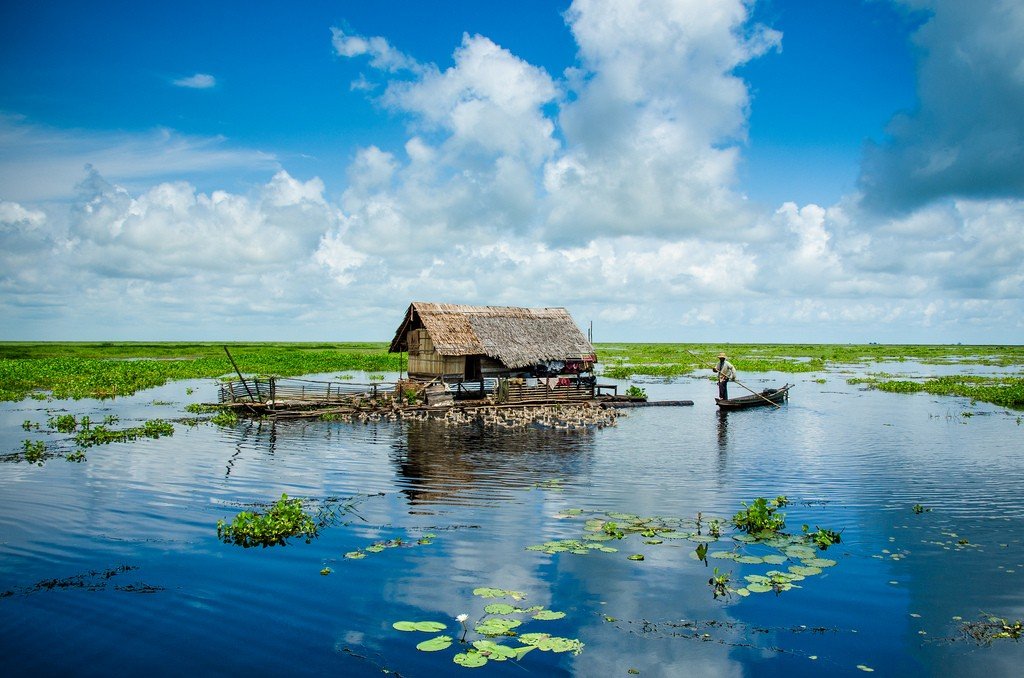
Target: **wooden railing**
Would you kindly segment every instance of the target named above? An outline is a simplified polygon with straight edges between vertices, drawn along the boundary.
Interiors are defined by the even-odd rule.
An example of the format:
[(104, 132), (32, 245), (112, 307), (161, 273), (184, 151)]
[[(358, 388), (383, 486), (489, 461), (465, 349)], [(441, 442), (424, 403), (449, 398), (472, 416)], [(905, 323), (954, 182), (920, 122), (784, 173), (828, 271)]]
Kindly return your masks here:
[(270, 377), (268, 378), (247, 378), (222, 384), (219, 389), (218, 398), (220, 403), (237, 402), (254, 402), (269, 403), (286, 401), (290, 403), (328, 403), (345, 401), (355, 396), (375, 397), (387, 393), (392, 393), (395, 387), (394, 383), (379, 382), (370, 384), (361, 384), (332, 381), (318, 381), (289, 378)]

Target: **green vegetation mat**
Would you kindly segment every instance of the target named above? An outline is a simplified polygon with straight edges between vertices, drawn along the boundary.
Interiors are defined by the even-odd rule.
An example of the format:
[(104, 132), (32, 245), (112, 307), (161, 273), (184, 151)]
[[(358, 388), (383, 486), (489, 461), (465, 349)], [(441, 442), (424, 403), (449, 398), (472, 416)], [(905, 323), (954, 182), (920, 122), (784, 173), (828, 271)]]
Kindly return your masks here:
[[(387, 342), (336, 343), (281, 343), (5, 342), (0, 342), (0, 400), (18, 400), (36, 394), (58, 398), (109, 397), (126, 395), (175, 380), (231, 376), (234, 371), (223, 350), (226, 344), (244, 374), (289, 376), (347, 370), (372, 372), (398, 371), (404, 368), (404, 357), (387, 353)], [(1024, 346), (765, 344), (672, 344), (604, 343), (596, 345), (604, 376), (626, 380), (635, 375), (666, 377), (700, 373), (715, 363), (717, 352), (724, 351), (740, 373), (768, 372), (805, 373), (885, 362), (1005, 367), (1024, 366)], [(956, 395), (1024, 410), (1024, 380), (1017, 373), (1004, 376), (956, 376), (914, 381), (873, 376), (859, 381), (875, 389), (897, 392), (925, 392), (941, 395)]]
[(372, 371), (399, 371), (403, 360), (398, 354), (387, 354), (387, 343), (98, 343), (0, 342), (0, 400), (20, 400), (35, 393), (46, 392), (56, 398), (100, 398), (129, 395), (139, 390), (162, 385), (173, 380), (219, 377), (235, 373), (222, 347), (227, 346), (242, 372), (248, 374), (288, 376), (346, 370)]

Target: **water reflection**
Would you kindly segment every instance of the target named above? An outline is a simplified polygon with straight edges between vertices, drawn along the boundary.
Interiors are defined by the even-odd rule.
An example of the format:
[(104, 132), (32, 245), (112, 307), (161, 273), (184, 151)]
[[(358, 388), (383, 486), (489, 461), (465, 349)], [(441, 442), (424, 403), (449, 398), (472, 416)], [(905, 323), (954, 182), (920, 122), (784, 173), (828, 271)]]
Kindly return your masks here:
[(413, 507), (426, 504), (463, 505), (479, 502), (491, 504), (494, 500), (511, 498), (513, 492), (545, 483), (559, 483), (564, 480), (584, 477), (590, 464), (594, 443), (594, 432), (583, 431), (567, 432), (535, 427), (497, 432), (479, 423), (457, 427), (429, 421), (405, 423), (405, 436), (395, 438), (390, 456), (402, 483), (402, 491)]
[[(89, 657), (89, 673), (164, 673), (170, 661), (183, 670), (238, 672), (378, 675), (380, 668), (341, 654), (345, 646), (407, 676), (451, 673), (451, 656), (416, 651), (414, 639), (391, 628), (394, 620), (481, 617), (487, 602), (471, 593), (479, 585), (526, 591), (529, 603), (566, 612), (565, 620), (531, 623), (529, 628), (581, 639), (587, 646), (579, 657), (533, 652), (522, 663), (485, 669), (496, 674), (626, 675), (633, 666), (643, 675), (805, 675), (816, 672), (858, 675), (858, 663), (892, 675), (1009, 675), (1024, 659), (1024, 643), (1003, 642), (984, 648), (942, 640), (958, 634), (954, 616), (973, 620), (980, 610), (1018, 619), (1024, 600), (1017, 582), (1024, 569), (1024, 545), (1016, 527), (1024, 517), (1024, 463), (1018, 414), (962, 399), (862, 391), (838, 374), (825, 384), (806, 378), (789, 406), (728, 414), (700, 396), (703, 382), (652, 382), (648, 391), (659, 399), (696, 399), (694, 408), (651, 408), (632, 412), (609, 430), (570, 433), (540, 429), (504, 431), (421, 422), (366, 424), (314, 421), (243, 421), (232, 427), (176, 425), (174, 437), (89, 448), (87, 463), (0, 464), (0, 593), (0, 638), (9, 670), (19, 675), (68, 673), (70, 657)], [(636, 536), (615, 543), (618, 552), (550, 555), (525, 549), (548, 540), (582, 537), (582, 523), (564, 517), (570, 508), (669, 516), (732, 515), (744, 500), (788, 494), (787, 522), (795, 532), (804, 523), (842, 531), (842, 542), (828, 551), (837, 564), (786, 593), (714, 600), (707, 586), (708, 567), (691, 557), (695, 544), (682, 538), (651, 545)], [(272, 500), (284, 493), (320, 500), (361, 496), (360, 520), (346, 514), (310, 544), (247, 550), (217, 542), (215, 524), (245, 506)], [(21, 428), (26, 418), (44, 422), (50, 409), (86, 414), (110, 410), (123, 420), (181, 415), (172, 405), (153, 407), (151, 393), (110, 403), (76, 402), (0, 405), (0, 449), (15, 451), (24, 439), (44, 436)], [(34, 591), (35, 583), (121, 567), (135, 567), (101, 590)], [(379, 540), (408, 539), (436, 529), (434, 542), (348, 560), (343, 555)], [(767, 566), (709, 558), (736, 581)], [(124, 627), (133, 628), (133, 643), (124, 644)], [(934, 510), (916, 515), (915, 502)]]

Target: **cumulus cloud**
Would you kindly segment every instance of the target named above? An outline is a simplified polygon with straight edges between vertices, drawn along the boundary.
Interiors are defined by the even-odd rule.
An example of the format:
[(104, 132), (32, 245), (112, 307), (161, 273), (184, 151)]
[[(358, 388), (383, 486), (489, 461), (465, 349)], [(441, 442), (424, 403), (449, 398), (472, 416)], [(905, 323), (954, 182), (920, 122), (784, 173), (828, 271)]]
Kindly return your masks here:
[(545, 186), (549, 193), (551, 230), (576, 234), (589, 231), (616, 233), (733, 235), (752, 219), (734, 190), (738, 145), (744, 138), (749, 96), (745, 83), (732, 72), (740, 65), (778, 45), (782, 35), (767, 28), (748, 25), (748, 5), (740, 0), (712, 4), (668, 1), (637, 4), (602, 0), (581, 0), (572, 4), (567, 16), (580, 49), (581, 69), (569, 73), (569, 86), (576, 96), (561, 110), (560, 121), (566, 140), (564, 152), (546, 167)]
[(860, 178), (866, 205), (878, 210), (908, 211), (937, 199), (951, 197), (972, 199), (1024, 197), (1024, 70), (1024, 4), (1010, 0), (981, 0), (969, 3), (952, 0), (896, 0), (907, 7), (929, 13), (929, 17), (913, 36), (920, 53), (918, 68), (918, 108), (896, 115), (888, 125), (886, 141), (868, 146)]
[(204, 73), (197, 73), (193, 75), (173, 80), (173, 84), (178, 87), (194, 89), (209, 89), (216, 86), (216, 78), (212, 75)]
[[(389, 185), (351, 185), (342, 206), (358, 220), (358, 234), (429, 248), (440, 232), (466, 243), (488, 242), (498, 233), (530, 234), (550, 245), (567, 246), (597, 237), (621, 235), (673, 238), (697, 234), (722, 239), (748, 232), (754, 219), (733, 187), (749, 102), (746, 84), (732, 73), (738, 66), (778, 45), (781, 35), (767, 28), (748, 25), (748, 6), (741, 0), (718, 3), (710, 9), (699, 3), (658, 2), (638, 4), (585, 0), (573, 4), (566, 17), (580, 48), (581, 65), (558, 80), (485, 37), (465, 35), (448, 69), (413, 63), (382, 38), (367, 38), (334, 29), (336, 53), (348, 57), (369, 57), (371, 65), (384, 72), (411, 71), (416, 77), (390, 81), (378, 101), (388, 109), (408, 116), (411, 134), (404, 157), (386, 153)], [(365, 166), (380, 149), (367, 149), (355, 162)]]
[[(320, 178), (301, 179), (283, 170), (272, 156), (231, 146), (225, 139), (189, 137), (164, 129), (143, 136), (60, 132), (6, 117), (0, 126), (0, 314), (21, 319), (10, 338), (28, 321), (36, 336), (82, 338), (82, 327), (93, 327), (94, 337), (139, 337), (133, 330), (146, 326), (150, 338), (299, 338), (381, 339), (393, 330), (407, 301), (414, 299), (490, 304), (567, 306), (582, 326), (594, 319), (597, 339), (720, 341), (907, 341), (911, 330), (930, 340), (992, 341), (993, 330), (1015, 337), (1024, 327), (1024, 202), (1014, 197), (929, 200), (904, 213), (866, 209), (879, 193), (848, 197), (836, 205), (784, 203), (773, 209), (748, 205), (735, 185), (751, 97), (736, 68), (781, 44), (778, 32), (749, 23), (749, 2), (577, 0), (565, 16), (579, 47), (577, 66), (562, 74), (550, 74), (482, 35), (464, 35), (446, 68), (418, 62), (382, 37), (364, 37), (343, 29), (331, 31), (335, 53), (370, 65), (357, 86), (407, 128), (403, 143), (368, 145), (354, 154), (341, 195), (332, 199)], [(929, 122), (943, 116), (923, 110), (904, 118), (912, 132), (876, 152), (878, 160), (924, 144)], [(251, 189), (201, 186), (197, 178), (211, 169), (261, 172)], [(945, 27), (944, 3), (935, 1), (933, 20)]]

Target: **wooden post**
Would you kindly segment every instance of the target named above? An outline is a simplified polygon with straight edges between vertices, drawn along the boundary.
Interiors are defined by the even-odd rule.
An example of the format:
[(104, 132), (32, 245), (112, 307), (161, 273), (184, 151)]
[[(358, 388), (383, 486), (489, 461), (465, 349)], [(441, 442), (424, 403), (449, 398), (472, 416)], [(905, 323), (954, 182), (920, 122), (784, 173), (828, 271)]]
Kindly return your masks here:
[(244, 387), (249, 396), (251, 401), (255, 402), (257, 398), (253, 395), (233, 358), (228, 350), (227, 346), (223, 346), (224, 349), (231, 363), (234, 367), (238, 375), (241, 380)]

